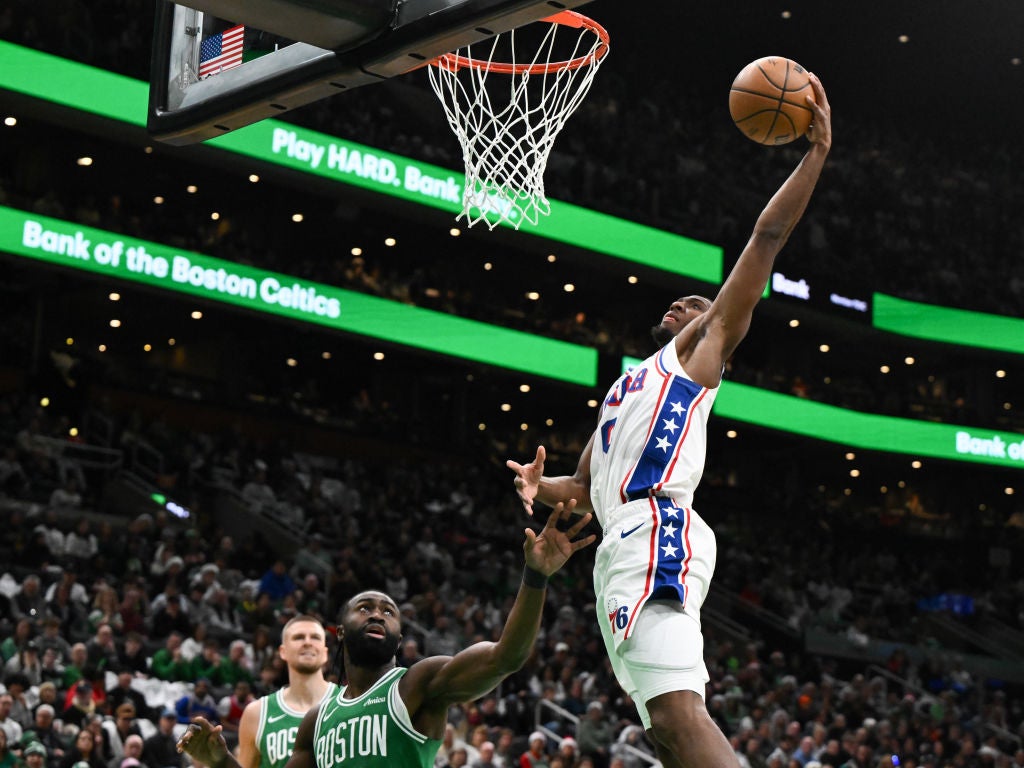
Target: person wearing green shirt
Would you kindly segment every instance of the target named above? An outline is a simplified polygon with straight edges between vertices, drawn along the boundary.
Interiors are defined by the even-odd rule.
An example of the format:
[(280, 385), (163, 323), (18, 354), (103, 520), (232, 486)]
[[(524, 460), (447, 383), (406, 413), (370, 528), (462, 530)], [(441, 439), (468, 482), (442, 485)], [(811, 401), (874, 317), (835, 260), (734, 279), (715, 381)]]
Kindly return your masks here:
[[(573, 541), (592, 517), (589, 513), (568, 525), (576, 500), (556, 505), (539, 535), (527, 528), (524, 549), (526, 563), (522, 584), (497, 642), (480, 642), (451, 656), (430, 656), (405, 669), (396, 665), (396, 654), (402, 638), (400, 612), (396, 602), (384, 592), (366, 591), (353, 596), (341, 609), (338, 630), (347, 681), (340, 691), (307, 713), (299, 728), (287, 768), (331, 768), (345, 764), (360, 768), (431, 768), (443, 736), (450, 705), (479, 698), (523, 666), (531, 653), (540, 625), (548, 578), (563, 566), (573, 553), (595, 541), (592, 534)], [(235, 759), (227, 752), (218, 728), (198, 718), (179, 742), (179, 747), (210, 768), (234, 768)], [(564, 521), (568, 527), (560, 532), (557, 524)]]

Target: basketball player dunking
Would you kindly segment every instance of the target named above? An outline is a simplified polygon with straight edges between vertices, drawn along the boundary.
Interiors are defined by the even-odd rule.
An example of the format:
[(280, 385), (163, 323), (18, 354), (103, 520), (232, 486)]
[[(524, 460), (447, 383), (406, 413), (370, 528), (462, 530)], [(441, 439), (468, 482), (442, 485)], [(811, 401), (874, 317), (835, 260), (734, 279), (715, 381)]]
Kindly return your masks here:
[(705, 463), (707, 421), (727, 361), (745, 335), (777, 256), (807, 206), (831, 146), (830, 108), (820, 80), (811, 74), (814, 115), (806, 155), (765, 207), (747, 244), (714, 301), (695, 295), (675, 300), (652, 331), (660, 350), (624, 375), (612, 386), (601, 408), (597, 429), (582, 454), (574, 476), (544, 477), (544, 448), (529, 465), (510, 461), (518, 494), (529, 512), (536, 500), (550, 505), (573, 497), (582, 509), (592, 507), (605, 534), (595, 556), (594, 579), (598, 619), (616, 677), (634, 701), (647, 732), (665, 768), (719, 768), (739, 765), (735, 753), (708, 713), (703, 698), (708, 675), (703, 658), (700, 612), (715, 567), (716, 547), (713, 531), (690, 506)]
[[(307, 712), (336, 695), (339, 686), (324, 679), (324, 670), (328, 656), (325, 631), (320, 621), (310, 616), (300, 615), (289, 620), (283, 628), (279, 655), (286, 662), (289, 678), (288, 686), (248, 704), (243, 712), (239, 726), (239, 741), (237, 762), (240, 768), (283, 768), (291, 755), (299, 725)], [(196, 718), (193, 726), (179, 739), (178, 748), (206, 765), (221, 765), (224, 761), (233, 760), (218, 726), (214, 727), (203, 718)]]

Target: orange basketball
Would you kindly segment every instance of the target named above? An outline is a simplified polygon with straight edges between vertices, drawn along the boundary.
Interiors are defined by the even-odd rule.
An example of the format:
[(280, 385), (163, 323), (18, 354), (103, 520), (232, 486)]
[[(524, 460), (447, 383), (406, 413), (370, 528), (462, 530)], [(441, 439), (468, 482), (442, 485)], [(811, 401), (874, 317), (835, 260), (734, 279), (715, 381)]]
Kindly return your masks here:
[(739, 129), (750, 139), (763, 145), (780, 145), (790, 143), (806, 133), (813, 117), (813, 111), (804, 98), (813, 94), (807, 71), (794, 61), (783, 57), (770, 56), (753, 61), (741, 70), (732, 84), (729, 96), (729, 107), (732, 118)]

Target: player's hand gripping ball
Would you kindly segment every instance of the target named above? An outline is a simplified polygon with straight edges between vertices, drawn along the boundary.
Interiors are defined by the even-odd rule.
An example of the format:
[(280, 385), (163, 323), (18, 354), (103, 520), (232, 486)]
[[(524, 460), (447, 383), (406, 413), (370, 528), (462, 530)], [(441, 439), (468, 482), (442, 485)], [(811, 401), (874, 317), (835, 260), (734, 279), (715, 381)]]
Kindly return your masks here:
[(732, 84), (729, 96), (730, 114), (737, 127), (750, 139), (763, 145), (781, 145), (790, 143), (806, 133), (814, 114), (806, 99), (809, 95), (813, 100), (813, 90), (806, 70), (794, 61), (783, 57), (770, 56), (753, 61), (741, 70)]

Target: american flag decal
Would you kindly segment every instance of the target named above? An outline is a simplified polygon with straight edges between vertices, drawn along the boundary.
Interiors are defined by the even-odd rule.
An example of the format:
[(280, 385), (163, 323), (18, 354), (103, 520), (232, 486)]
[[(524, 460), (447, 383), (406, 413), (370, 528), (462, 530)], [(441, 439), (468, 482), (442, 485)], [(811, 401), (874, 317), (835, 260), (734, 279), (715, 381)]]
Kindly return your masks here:
[(218, 34), (210, 36), (202, 41), (200, 48), (200, 58), (199, 77), (204, 77), (237, 67), (243, 63), (242, 58), (245, 27), (241, 25), (237, 25)]

